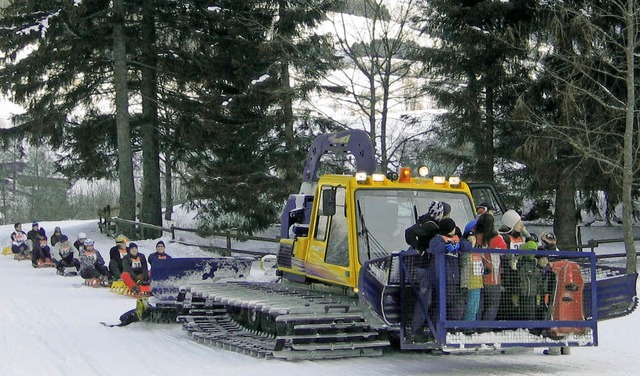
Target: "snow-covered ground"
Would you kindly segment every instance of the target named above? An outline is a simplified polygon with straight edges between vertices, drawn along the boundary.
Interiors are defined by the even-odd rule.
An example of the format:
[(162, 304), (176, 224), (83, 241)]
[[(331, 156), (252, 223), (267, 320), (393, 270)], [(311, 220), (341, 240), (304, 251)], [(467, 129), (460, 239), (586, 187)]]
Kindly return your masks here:
[[(441, 355), (390, 352), (381, 357), (339, 360), (290, 362), (258, 359), (217, 348), (210, 347), (191, 341), (178, 324), (135, 323), (125, 327), (108, 328), (100, 325), (100, 321), (117, 323), (120, 315), (136, 306), (134, 299), (112, 293), (107, 289), (96, 289), (84, 286), (80, 277), (60, 277), (51, 269), (34, 269), (28, 261), (14, 261), (12, 257), (0, 256), (0, 364), (0, 375), (188, 375), (192, 374), (233, 375), (399, 375), (443, 374), (460, 375), (488, 374), (493, 375), (525, 374), (530, 375), (637, 375), (640, 368), (640, 348), (637, 344), (640, 333), (640, 314), (637, 310), (631, 316), (600, 323), (599, 328), (599, 348), (573, 348), (571, 356), (544, 356), (539, 349), (508, 354), (476, 353)], [(50, 235), (56, 225), (74, 241), (78, 232), (83, 232), (96, 241), (96, 247), (108, 260), (108, 251), (114, 240), (99, 233), (96, 220), (82, 221), (40, 222)], [(168, 253), (176, 257), (203, 256), (204, 252), (196, 248), (169, 242), (170, 238), (164, 238)], [(3, 246), (9, 245), (13, 225), (0, 226), (0, 240)], [(145, 255), (153, 252), (156, 240), (136, 241)], [(253, 268), (252, 278), (264, 278), (261, 270)]]

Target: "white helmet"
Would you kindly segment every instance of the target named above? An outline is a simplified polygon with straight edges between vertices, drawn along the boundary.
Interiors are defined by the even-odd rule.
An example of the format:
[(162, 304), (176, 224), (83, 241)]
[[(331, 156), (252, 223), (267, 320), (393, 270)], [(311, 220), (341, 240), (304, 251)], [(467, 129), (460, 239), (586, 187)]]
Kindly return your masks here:
[(508, 210), (508, 211), (504, 213), (502, 217), (502, 221), (505, 226), (509, 228), (509, 232), (513, 230), (514, 227), (521, 219), (520, 215), (514, 210)]
[(77, 239), (79, 240), (84, 239), (88, 238), (87, 237), (86, 233), (82, 232), (80, 232), (79, 234), (78, 232)]
[(84, 245), (87, 246), (94, 245), (94, 240), (90, 239), (86, 239), (84, 242)]

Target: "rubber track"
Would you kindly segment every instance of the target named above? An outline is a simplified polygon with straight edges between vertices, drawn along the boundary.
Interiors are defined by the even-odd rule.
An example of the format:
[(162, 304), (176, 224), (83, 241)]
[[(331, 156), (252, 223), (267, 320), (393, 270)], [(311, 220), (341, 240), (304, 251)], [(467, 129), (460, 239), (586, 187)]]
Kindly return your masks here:
[[(180, 315), (178, 319), (195, 341), (261, 358), (280, 358), (289, 360), (324, 359), (382, 355), (382, 351), (390, 342), (370, 327), (353, 298), (271, 283), (222, 282), (213, 284), (191, 285), (178, 301)], [(243, 327), (233, 319), (241, 315), (253, 317), (255, 322), (268, 323), (269, 333)], [(263, 324), (256, 324), (256, 328), (262, 329)]]

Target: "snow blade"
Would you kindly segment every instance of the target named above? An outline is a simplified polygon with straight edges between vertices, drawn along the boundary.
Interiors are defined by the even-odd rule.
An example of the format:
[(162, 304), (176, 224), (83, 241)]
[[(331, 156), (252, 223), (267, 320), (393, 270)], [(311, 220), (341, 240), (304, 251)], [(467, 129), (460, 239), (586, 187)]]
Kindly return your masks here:
[[(626, 274), (616, 276), (611, 278), (603, 279), (597, 281), (597, 293), (598, 321), (606, 320), (624, 316), (629, 314), (634, 311), (638, 304), (638, 298), (636, 290), (636, 284), (638, 273)], [(585, 284), (585, 307), (587, 316), (591, 316), (590, 303), (587, 299), (591, 296), (591, 283)]]
[(246, 257), (219, 257), (217, 258), (178, 258), (158, 260), (154, 263), (151, 273), (151, 287), (152, 295), (161, 300), (171, 300), (175, 301), (178, 295), (180, 287), (188, 285), (192, 283), (201, 283), (204, 281), (214, 281), (222, 279), (232, 279), (245, 278), (249, 275), (253, 259)]

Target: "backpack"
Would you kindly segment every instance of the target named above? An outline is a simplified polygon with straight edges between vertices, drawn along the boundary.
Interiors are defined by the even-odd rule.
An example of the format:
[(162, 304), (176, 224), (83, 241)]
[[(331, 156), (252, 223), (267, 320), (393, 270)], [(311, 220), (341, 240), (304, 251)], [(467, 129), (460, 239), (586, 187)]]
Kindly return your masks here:
[(541, 280), (542, 276), (537, 264), (536, 258), (532, 256), (524, 256), (519, 260), (517, 274), (518, 276), (519, 294), (523, 296), (534, 296), (539, 294)]

